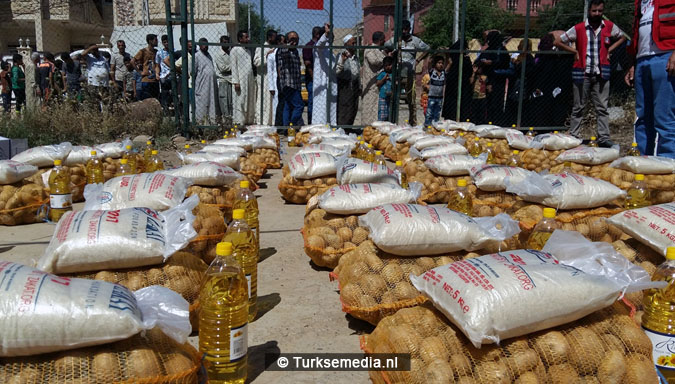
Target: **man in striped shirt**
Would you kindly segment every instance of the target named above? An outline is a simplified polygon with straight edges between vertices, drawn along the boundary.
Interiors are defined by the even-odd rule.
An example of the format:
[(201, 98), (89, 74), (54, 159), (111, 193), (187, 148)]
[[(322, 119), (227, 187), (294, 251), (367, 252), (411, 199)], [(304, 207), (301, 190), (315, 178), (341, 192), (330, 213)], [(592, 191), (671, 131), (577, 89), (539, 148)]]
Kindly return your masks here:
[[(610, 54), (618, 47), (625, 42), (626, 38), (618, 27), (609, 20), (603, 20), (604, 0), (591, 0), (587, 21), (577, 24), (556, 39), (555, 45), (561, 49), (575, 54), (575, 61), (572, 69), (574, 104), (571, 119), (570, 134), (581, 139), (581, 124), (586, 103), (590, 95), (595, 108), (597, 117), (597, 129), (598, 145), (604, 147), (611, 147), (614, 143), (610, 140), (608, 104), (610, 84)], [(570, 42), (575, 42), (575, 48), (570, 46)]]

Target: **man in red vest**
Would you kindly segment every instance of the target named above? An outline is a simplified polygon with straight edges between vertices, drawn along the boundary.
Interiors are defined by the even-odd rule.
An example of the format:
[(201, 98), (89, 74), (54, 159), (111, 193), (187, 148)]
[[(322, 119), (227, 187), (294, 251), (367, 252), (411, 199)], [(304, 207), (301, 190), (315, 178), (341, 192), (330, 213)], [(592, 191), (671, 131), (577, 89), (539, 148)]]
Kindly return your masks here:
[[(577, 24), (556, 39), (555, 45), (561, 49), (575, 54), (575, 61), (572, 69), (574, 104), (571, 117), (571, 125), (569, 133), (581, 139), (581, 124), (585, 108), (589, 95), (595, 107), (597, 119), (597, 129), (598, 145), (604, 147), (611, 147), (614, 143), (610, 140), (608, 104), (610, 85), (610, 54), (619, 46), (625, 42), (626, 38), (618, 27), (609, 20), (603, 20), (604, 0), (591, 0), (587, 21)], [(570, 42), (575, 42), (575, 49), (570, 46)]]
[(633, 33), (633, 40), (628, 48), (629, 55), (635, 64), (628, 70), (625, 79), (629, 87), (634, 83), (636, 94), (636, 112), (638, 120), (635, 125), (635, 140), (642, 155), (656, 155), (675, 158), (675, 0), (636, 0)]

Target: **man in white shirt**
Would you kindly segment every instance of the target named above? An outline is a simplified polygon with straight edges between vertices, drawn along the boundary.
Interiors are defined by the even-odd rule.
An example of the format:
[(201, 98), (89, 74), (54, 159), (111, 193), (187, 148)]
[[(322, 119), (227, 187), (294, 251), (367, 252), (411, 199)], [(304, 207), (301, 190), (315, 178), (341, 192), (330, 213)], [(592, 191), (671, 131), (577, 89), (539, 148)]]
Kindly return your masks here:
[[(256, 88), (257, 90), (256, 95), (255, 120), (257, 124), (272, 125), (273, 122), (271, 106), (272, 102), (270, 96), (267, 68), (267, 62), (269, 54), (273, 49), (266, 46), (263, 50), (259, 49), (256, 49), (253, 62), (257, 69), (257, 76), (260, 80), (256, 80), (258, 84)], [(265, 45), (271, 45), (275, 43), (277, 39), (277, 32), (271, 29), (266, 32), (266, 40)], [(262, 118), (261, 115), (261, 106), (262, 108)]]
[[(233, 122), (242, 125), (252, 124), (255, 116), (253, 109), (255, 104), (255, 84), (253, 74), (252, 60), (251, 55), (248, 49), (240, 46), (237, 46), (231, 49), (231, 61), (233, 94)], [(249, 44), (249, 37), (247, 31), (239, 31), (237, 35), (238, 42), (241, 44)]]
[(81, 52), (81, 56), (85, 58), (87, 66), (87, 78), (89, 86), (98, 87), (108, 87), (110, 78), (109, 74), (110, 72), (110, 65), (106, 59), (99, 51), (98, 45), (93, 45)]
[[(223, 45), (219, 48), (216, 48), (213, 57), (218, 88), (218, 93), (221, 116), (224, 117), (232, 118), (232, 75), (230, 51), (231, 47)], [(230, 40), (229, 36), (220, 36), (220, 44), (229, 44)]]
[(169, 76), (171, 68), (164, 63), (164, 59), (169, 58), (169, 50), (168, 37), (166, 34), (161, 36), (162, 48), (158, 49), (155, 58), (155, 73), (159, 73), (160, 89), (160, 102), (164, 110), (167, 114), (172, 103), (171, 84), (171, 79)]

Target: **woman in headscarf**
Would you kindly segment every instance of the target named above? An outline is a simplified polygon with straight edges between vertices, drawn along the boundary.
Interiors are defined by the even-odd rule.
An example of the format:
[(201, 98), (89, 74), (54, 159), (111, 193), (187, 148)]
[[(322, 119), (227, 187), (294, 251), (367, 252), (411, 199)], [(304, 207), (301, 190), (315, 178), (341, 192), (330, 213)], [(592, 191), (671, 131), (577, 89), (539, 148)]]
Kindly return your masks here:
[(505, 93), (507, 76), (498, 73), (501, 70), (505, 70), (509, 68), (510, 62), (509, 56), (503, 45), (503, 39), (501, 35), (498, 31), (491, 31), (487, 36), (487, 48), (485, 53), (481, 53), (478, 59), (479, 65), (482, 69), (482, 73), (487, 76), (487, 119), (494, 124), (503, 125), (507, 125), (505, 113), (505, 105), (506, 97)]
[[(450, 67), (445, 76), (445, 86), (443, 106), (441, 115), (445, 119), (454, 120), (458, 117), (456, 115), (459, 78), (459, 69), (460, 57), (463, 62), (461, 82), (462, 86), (461, 91), (460, 122), (470, 118), (472, 94), (473, 90), (470, 81), (473, 70), (471, 60), (468, 53), (460, 54), (460, 42), (458, 39), (449, 49), (456, 52), (449, 53), (449, 61)], [(468, 50), (468, 44), (466, 40), (464, 42), (464, 51)]]

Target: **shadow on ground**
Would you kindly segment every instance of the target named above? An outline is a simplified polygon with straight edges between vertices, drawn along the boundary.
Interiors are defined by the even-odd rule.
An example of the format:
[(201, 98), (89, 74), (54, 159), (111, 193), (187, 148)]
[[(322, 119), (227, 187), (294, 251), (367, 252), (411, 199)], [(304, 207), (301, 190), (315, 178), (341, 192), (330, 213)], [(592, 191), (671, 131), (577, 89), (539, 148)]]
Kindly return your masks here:
[[(279, 356), (281, 352), (276, 341), (269, 341), (264, 344), (248, 347), (248, 370), (247, 383), (252, 382), (272, 364)], [(270, 355), (266, 362), (265, 355)]]
[(267, 247), (269, 248), (264, 248), (259, 251), (259, 259), (258, 261), (259, 263), (263, 261), (277, 253), (277, 252), (276, 248), (272, 247)]
[(257, 312), (256, 317), (254, 321), (258, 320), (268, 312), (270, 311), (281, 302), (281, 299), (279, 293), (274, 293), (262, 296), (259, 296), (257, 300)]

